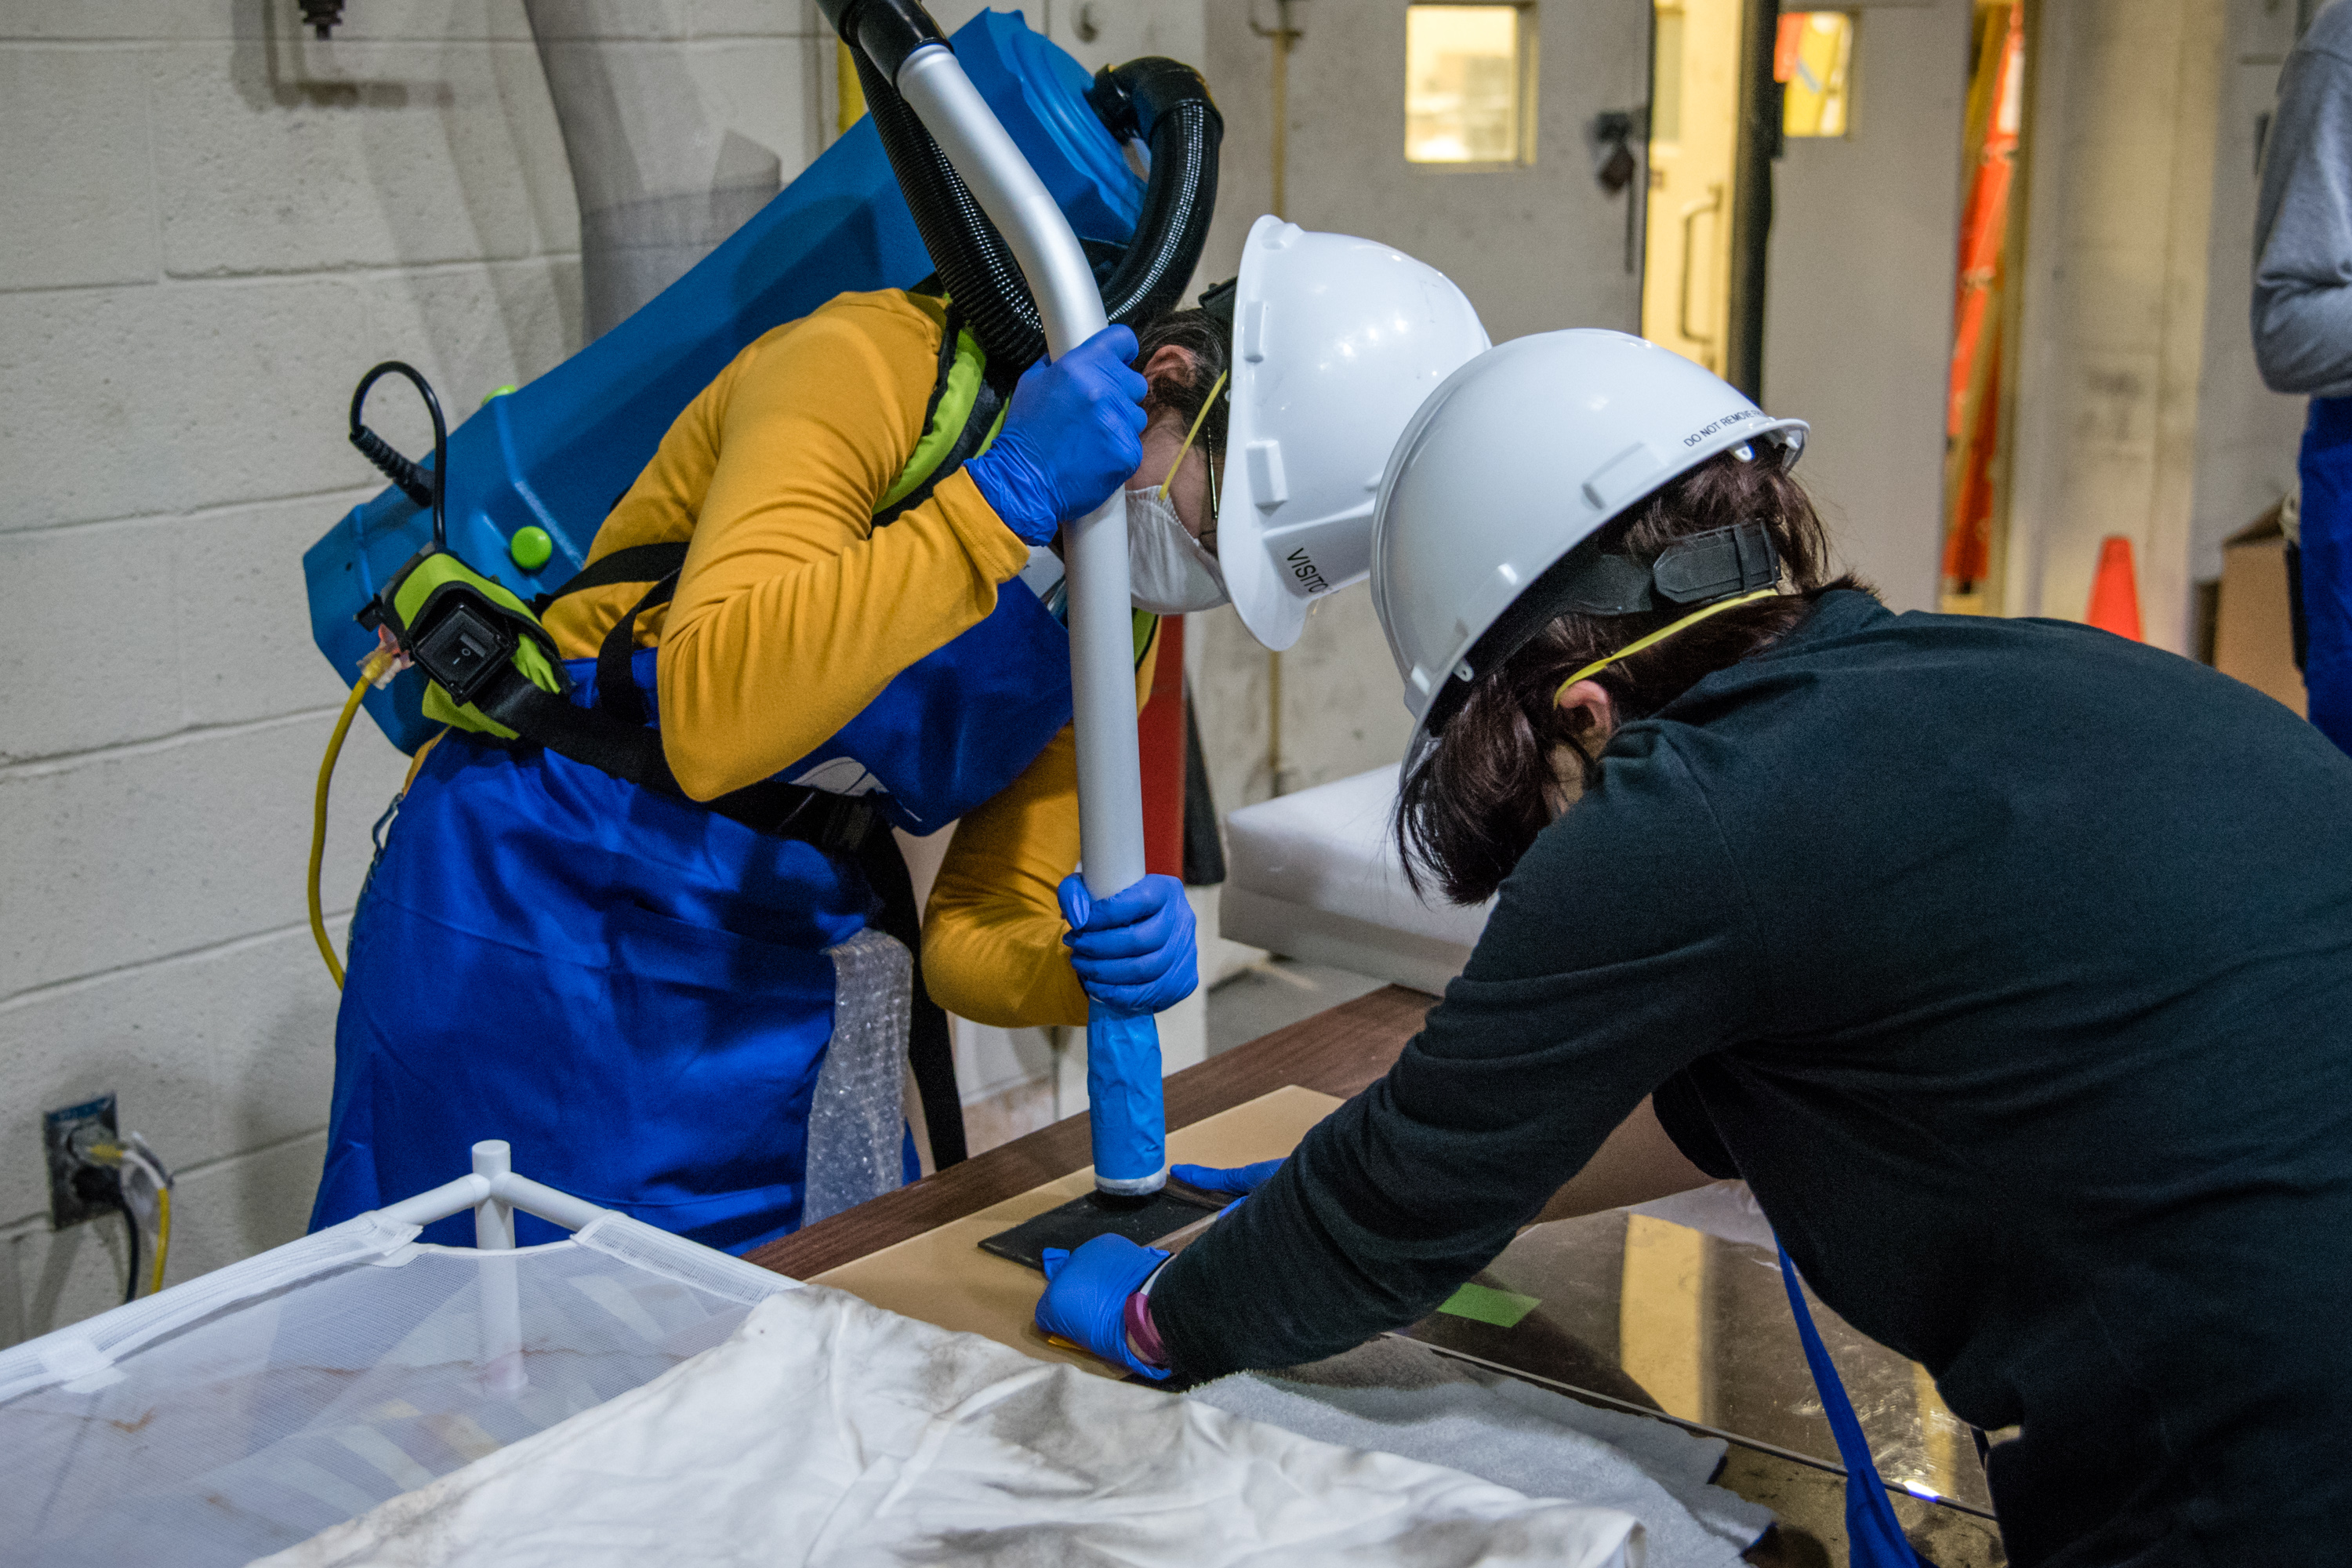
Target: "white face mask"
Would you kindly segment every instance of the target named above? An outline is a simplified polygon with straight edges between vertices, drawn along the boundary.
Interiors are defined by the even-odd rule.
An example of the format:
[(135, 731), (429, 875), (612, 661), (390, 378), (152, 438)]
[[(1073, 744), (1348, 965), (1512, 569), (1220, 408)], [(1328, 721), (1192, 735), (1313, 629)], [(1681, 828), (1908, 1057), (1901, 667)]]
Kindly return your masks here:
[(1226, 602), (1228, 597), (1217, 561), (1185, 528), (1172, 502), (1155, 489), (1128, 490), (1128, 549), (1133, 606), (1152, 614), (1169, 615), (1210, 609)]

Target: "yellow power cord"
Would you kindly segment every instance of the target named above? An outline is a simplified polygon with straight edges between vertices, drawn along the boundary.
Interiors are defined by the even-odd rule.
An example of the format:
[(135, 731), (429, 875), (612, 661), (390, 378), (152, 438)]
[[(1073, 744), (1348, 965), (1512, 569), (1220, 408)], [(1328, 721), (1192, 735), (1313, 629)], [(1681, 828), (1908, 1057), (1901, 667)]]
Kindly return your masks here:
[(157, 1187), (158, 1225), (150, 1294), (160, 1292), (163, 1287), (164, 1273), (171, 1232), (171, 1192), (168, 1185)]
[(323, 914), (320, 888), (331, 777), (345, 738), (367, 690), (391, 668), (395, 656), (381, 647), (362, 662), (360, 679), (351, 689), (331, 735), (318, 774), (314, 798), (313, 832), (309, 860), (307, 885), (309, 917), (314, 938), (334, 982), (340, 990), (346, 973), (327, 933)]
[[(143, 1142), (134, 1148), (129, 1142), (90, 1144), (86, 1151), (89, 1158), (120, 1173), (135, 1164), (147, 1177), (156, 1194), (157, 1218), (152, 1263), (149, 1272), (149, 1296), (163, 1290), (172, 1228), (171, 1182), (157, 1161), (141, 1152)], [(134, 1289), (127, 1294), (125, 1302), (137, 1297)]]

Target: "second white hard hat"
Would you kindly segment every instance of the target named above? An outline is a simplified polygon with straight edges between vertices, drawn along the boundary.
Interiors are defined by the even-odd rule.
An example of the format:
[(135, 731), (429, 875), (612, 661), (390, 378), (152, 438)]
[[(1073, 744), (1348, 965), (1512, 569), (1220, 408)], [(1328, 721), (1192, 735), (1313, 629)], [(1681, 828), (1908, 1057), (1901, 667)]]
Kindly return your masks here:
[(1254, 224), (1245, 245), (1234, 301), (1232, 396), (1219, 510), (1218, 560), (1231, 598), (1248, 629), (1264, 646), (1279, 651), (1297, 642), (1312, 601), (1363, 578), (1370, 568), (1371, 518), (1384, 465), (1414, 411), (1447, 375), (1488, 347), (1489, 340), (1467, 298), (1444, 275), (1400, 251), (1350, 236), (1311, 232), (1267, 215)]
[(1423, 752), (1433, 708), (1449, 681), (1466, 684), (1481, 672), (1470, 661), (1478, 641), (1549, 569), (1613, 520), (1671, 481), (1724, 452), (1748, 443), (1769, 442), (1769, 456), (1793, 465), (1809, 428), (1802, 421), (1771, 418), (1737, 390), (1695, 363), (1638, 338), (1610, 331), (1577, 330), (1526, 336), (1489, 350), (1456, 371), (1422, 405), (1392, 452), (1381, 488), (1371, 537), (1370, 589), (1416, 723), (1411, 757)]

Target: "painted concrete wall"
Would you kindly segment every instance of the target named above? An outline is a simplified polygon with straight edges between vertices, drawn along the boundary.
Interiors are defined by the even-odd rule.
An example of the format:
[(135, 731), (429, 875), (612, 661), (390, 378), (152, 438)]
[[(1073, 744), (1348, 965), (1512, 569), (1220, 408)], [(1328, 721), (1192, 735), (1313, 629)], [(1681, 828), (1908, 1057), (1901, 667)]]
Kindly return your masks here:
[[(341, 437), (351, 384), (377, 358), (413, 359), (460, 415), (490, 389), (544, 371), (575, 347), (580, 308), (573, 189), (520, 0), (360, 0), (331, 43), (310, 41), (292, 0), (120, 0), (105, 5), (8, 5), (0, 22), (0, 1343), (18, 1340), (110, 1305), (122, 1288), (120, 1224), (47, 1232), (38, 1112), (107, 1090), (183, 1175), (171, 1276), (178, 1280), (300, 1233), (320, 1166), (336, 996), (305, 926), (302, 888), (313, 773), (342, 689), (310, 644), (299, 552), (380, 482)], [(718, 121), (797, 170), (811, 153), (807, 81), (830, 77), (830, 48), (805, 7), (765, 0), (617, 0), (573, 7), (580, 26), (680, 56)], [(366, 862), (369, 829), (405, 764), (363, 721), (343, 757), (324, 882), (337, 939)], [(387, 386), (377, 406), (384, 431), (416, 451), (423, 425)]]
[(1941, 552), (1947, 379), (1950, 363), (1971, 0), (1860, 0), (1852, 72), (1851, 131), (1845, 138), (1790, 140), (1774, 171), (1774, 219), (1769, 248), (1763, 399), (1769, 411), (1811, 421), (1815, 427), (1800, 471), (1843, 561), (1898, 609), (1935, 608)]
[[(1607, 195), (1594, 178), (1589, 124), (1598, 111), (1638, 108), (1647, 98), (1649, 0), (1540, 0), (1536, 151), (1533, 164), (1505, 172), (1412, 166), (1403, 160), (1404, 8), (1390, 0), (1301, 0), (1291, 12), (1304, 34), (1290, 58), (1286, 216), (1308, 228), (1361, 235), (1391, 244), (1440, 268), (1465, 290), (1496, 341), (1574, 324), (1638, 329), (1640, 273), (1627, 264), (1628, 195)], [(1400, 679), (1365, 591), (1358, 586), (1318, 603), (1298, 644), (1280, 658), (1280, 779), (1269, 755), (1273, 675), (1268, 658), (1228, 609), (1193, 617), (1190, 633), (1197, 710), (1220, 810), (1398, 761), (1410, 731)], [(1260, 31), (1276, 24), (1272, 0), (1206, 0), (1206, 67), (1227, 126), (1218, 220), (1201, 272), (1205, 280), (1233, 276), (1250, 222), (1271, 207), (1272, 46)]]
[(2231, 0), (2225, 35), (2209, 230), (2208, 276), (2187, 575), (2192, 583), (2219, 576), (2221, 542), (2252, 522), (2295, 484), (2295, 461), (2307, 400), (2271, 393), (2263, 385), (2255, 364), (2249, 320), (2257, 190), (2257, 143), (2273, 107), (2281, 68), (2295, 38), (2296, 0)]
[(2118, 534), (2134, 542), (2146, 637), (2153, 644), (2187, 652), (2192, 637), (2191, 537), (2202, 365), (2208, 336), (2208, 257), (2220, 239), (2212, 231), (2226, 0), (2050, 0), (2042, 7), (2032, 86), (2034, 117), (2011, 522), (2002, 606), (2009, 614), (2084, 615), (2102, 538)]

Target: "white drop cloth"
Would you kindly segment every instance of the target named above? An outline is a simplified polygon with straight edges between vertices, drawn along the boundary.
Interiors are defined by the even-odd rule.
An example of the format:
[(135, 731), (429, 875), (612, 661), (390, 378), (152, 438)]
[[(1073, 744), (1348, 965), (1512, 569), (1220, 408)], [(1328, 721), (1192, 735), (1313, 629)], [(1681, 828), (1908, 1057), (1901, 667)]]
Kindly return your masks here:
[(638, 1388), (265, 1561), (272, 1568), (694, 1564), (1057, 1563), (1333, 1565), (1549, 1564), (1558, 1568), (1645, 1568), (1640, 1523), (1624, 1511), (1536, 1500), (1470, 1476), (1386, 1454), (1351, 1452), (1172, 1395), (1038, 1363), (991, 1342), (898, 1317), (836, 1291), (813, 1287), (764, 1300), (731, 1340)]
[(1644, 1416), (1603, 1409), (1444, 1357), (1409, 1341), (1382, 1338), (1338, 1357), (1284, 1372), (1237, 1374), (1193, 1390), (1191, 1398), (1323, 1441), (1442, 1464), (1527, 1494), (1564, 1496), (1631, 1513), (1643, 1524), (1649, 1568), (1736, 1568), (1740, 1555), (1773, 1521), (1771, 1511), (1709, 1484), (1727, 1445)]

